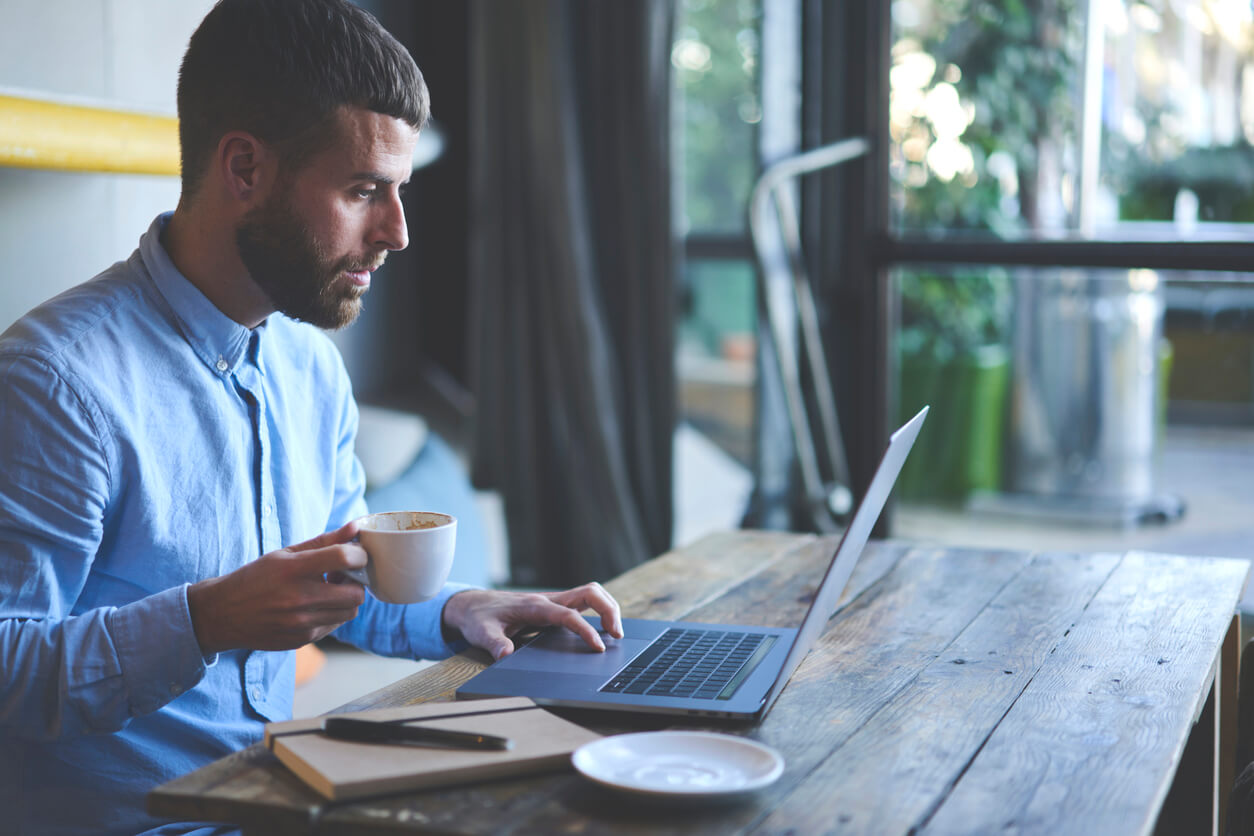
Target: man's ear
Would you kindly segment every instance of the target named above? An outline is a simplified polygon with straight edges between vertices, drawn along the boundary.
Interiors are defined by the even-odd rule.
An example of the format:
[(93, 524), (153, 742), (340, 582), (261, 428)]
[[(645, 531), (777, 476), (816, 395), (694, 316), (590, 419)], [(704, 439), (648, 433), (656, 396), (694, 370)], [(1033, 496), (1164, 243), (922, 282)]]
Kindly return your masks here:
[(275, 178), (276, 160), (273, 151), (260, 140), (246, 132), (235, 131), (225, 134), (219, 142), (217, 158), (218, 169), (227, 190), (238, 202), (253, 204), (264, 198)]

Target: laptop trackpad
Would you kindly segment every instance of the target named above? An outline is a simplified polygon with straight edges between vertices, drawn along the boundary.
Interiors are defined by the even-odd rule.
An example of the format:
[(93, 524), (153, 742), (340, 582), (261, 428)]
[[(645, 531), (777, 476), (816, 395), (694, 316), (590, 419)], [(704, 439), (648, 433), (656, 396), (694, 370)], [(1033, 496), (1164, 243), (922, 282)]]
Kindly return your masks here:
[(566, 672), (609, 676), (625, 665), (651, 643), (651, 639), (635, 639), (631, 638), (615, 639), (604, 633), (600, 634), (607, 648), (603, 654), (588, 646), (579, 636), (566, 629), (555, 629), (544, 632), (520, 651), (496, 663), (494, 667), (521, 670)]

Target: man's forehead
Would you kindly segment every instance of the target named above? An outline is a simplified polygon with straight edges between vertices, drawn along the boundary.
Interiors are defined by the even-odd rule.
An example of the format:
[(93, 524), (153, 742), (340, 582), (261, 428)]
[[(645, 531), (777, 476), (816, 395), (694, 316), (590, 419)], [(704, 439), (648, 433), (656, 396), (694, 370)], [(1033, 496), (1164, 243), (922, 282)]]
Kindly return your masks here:
[(365, 175), (367, 179), (375, 179), (384, 182), (399, 182), (407, 180), (412, 169), (412, 158), (419, 132), (401, 119), (361, 108), (341, 108), (335, 119), (335, 136), (319, 156), (324, 157), (323, 162), (331, 162), (347, 176)]

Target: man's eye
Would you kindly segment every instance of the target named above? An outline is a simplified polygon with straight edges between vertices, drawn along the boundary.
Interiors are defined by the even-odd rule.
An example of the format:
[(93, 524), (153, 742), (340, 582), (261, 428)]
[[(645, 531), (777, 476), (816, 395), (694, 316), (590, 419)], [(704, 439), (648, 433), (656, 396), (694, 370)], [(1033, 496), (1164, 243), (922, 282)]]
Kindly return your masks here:
[(356, 197), (367, 200), (371, 199), (376, 195), (377, 190), (373, 188), (362, 188), (354, 190), (354, 193)]

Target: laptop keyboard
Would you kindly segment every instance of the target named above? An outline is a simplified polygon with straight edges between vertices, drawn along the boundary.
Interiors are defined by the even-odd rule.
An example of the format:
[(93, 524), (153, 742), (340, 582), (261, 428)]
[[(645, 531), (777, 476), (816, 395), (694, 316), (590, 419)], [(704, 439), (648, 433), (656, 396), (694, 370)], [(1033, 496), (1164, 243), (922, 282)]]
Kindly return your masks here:
[(643, 694), (668, 697), (691, 697), (699, 699), (714, 699), (722, 693), (759, 648), (766, 634), (713, 630), (670, 628), (598, 690), (609, 693)]

